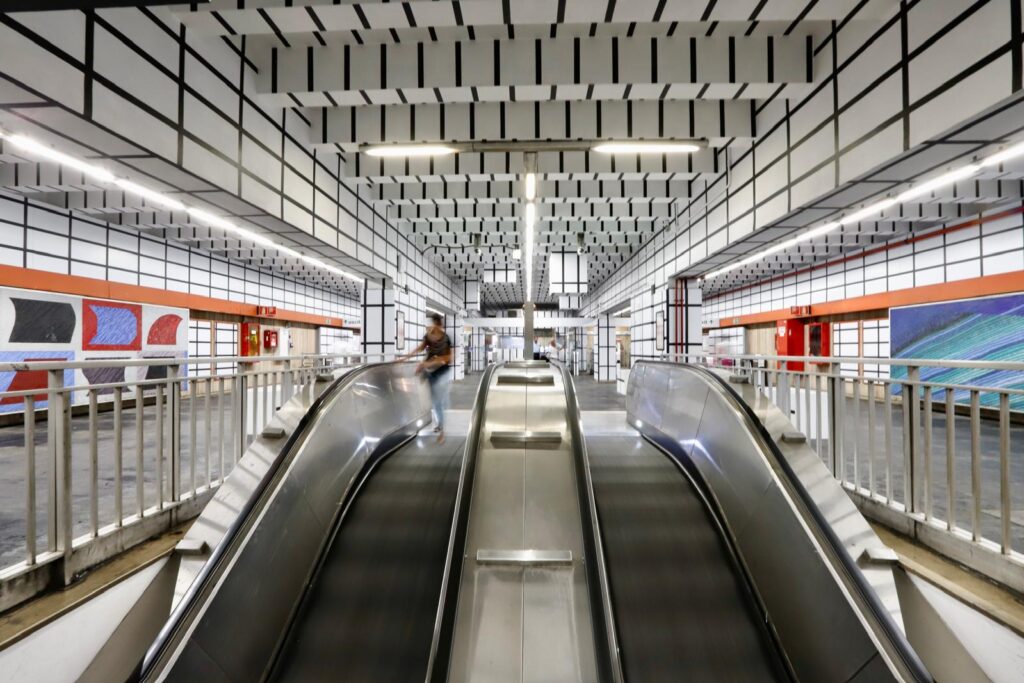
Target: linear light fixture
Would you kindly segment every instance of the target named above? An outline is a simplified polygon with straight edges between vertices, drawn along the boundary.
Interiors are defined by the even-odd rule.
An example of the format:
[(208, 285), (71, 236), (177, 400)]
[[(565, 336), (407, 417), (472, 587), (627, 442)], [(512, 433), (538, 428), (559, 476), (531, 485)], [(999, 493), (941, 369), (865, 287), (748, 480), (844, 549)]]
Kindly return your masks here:
[(536, 217), (536, 204), (532, 202), (525, 205), (524, 219), (525, 225), (524, 255), (525, 259), (524, 266), (526, 285), (525, 298), (527, 302), (531, 301), (532, 293), (534, 232)]
[(386, 158), (400, 158), (442, 156), (456, 153), (459, 149), (447, 145), (415, 144), (413, 145), (380, 145), (365, 147), (361, 151), (373, 157)]
[(656, 154), (693, 153), (701, 150), (701, 145), (692, 141), (667, 141), (630, 141), (604, 142), (593, 145), (592, 150), (596, 152), (610, 154)]
[(536, 173), (528, 173), (525, 175), (524, 186), (524, 195), (526, 200), (531, 202), (536, 199), (537, 183)]
[(973, 176), (985, 168), (998, 165), (1024, 155), (1024, 142), (1017, 142), (975, 163), (967, 164), (913, 186), (894, 197), (888, 197), (835, 221), (830, 222), (788, 240), (771, 246), (741, 260), (705, 274), (701, 279), (710, 279), (758, 261), (772, 254), (826, 234), (841, 226), (859, 222), (897, 204), (907, 202), (927, 194), (939, 188)]
[(294, 258), (299, 259), (313, 266), (360, 283), (364, 282), (363, 278), (287, 247), (251, 230), (238, 226), (227, 220), (196, 207), (187, 206), (178, 200), (124, 178), (119, 178), (107, 170), (56, 150), (26, 136), (0, 131), (0, 138), (5, 139), (17, 148), (29, 153), (74, 169), (99, 181), (114, 184), (126, 191), (174, 211), (184, 211), (194, 218), (211, 226), (222, 229), (239, 237)]
[(609, 314), (613, 317), (617, 317), (623, 315), (621, 314), (627, 313), (631, 311), (631, 306), (626, 306), (628, 307), (623, 308), (618, 311)]
[(183, 203), (177, 200), (123, 178), (117, 178), (113, 182), (127, 192), (141, 197), (151, 202), (173, 211), (184, 211), (186, 207)]
[(32, 154), (74, 169), (101, 182), (114, 182), (116, 177), (108, 170), (63, 153), (26, 136), (18, 134), (12, 134), (0, 133), (0, 137), (7, 139), (10, 143), (19, 149)]

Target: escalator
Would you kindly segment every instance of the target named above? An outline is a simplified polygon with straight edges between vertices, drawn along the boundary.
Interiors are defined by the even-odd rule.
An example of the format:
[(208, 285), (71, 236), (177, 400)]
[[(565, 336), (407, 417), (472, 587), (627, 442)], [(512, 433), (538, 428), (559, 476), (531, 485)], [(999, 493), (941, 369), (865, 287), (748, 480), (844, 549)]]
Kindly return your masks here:
[(789, 678), (772, 639), (767, 632), (732, 555), (705, 502), (692, 482), (663, 454), (638, 436), (605, 436), (588, 441), (588, 450), (621, 652), (622, 668), (627, 681), (777, 681)]
[(288, 682), (331, 680), (344, 670), (346, 681), (408, 681), (425, 679), (445, 563), (451, 517), (455, 503), (464, 439), (452, 438), (438, 446), (431, 435), (413, 440), (384, 460), (363, 484), (350, 509), (346, 511), (289, 630), (270, 680)]

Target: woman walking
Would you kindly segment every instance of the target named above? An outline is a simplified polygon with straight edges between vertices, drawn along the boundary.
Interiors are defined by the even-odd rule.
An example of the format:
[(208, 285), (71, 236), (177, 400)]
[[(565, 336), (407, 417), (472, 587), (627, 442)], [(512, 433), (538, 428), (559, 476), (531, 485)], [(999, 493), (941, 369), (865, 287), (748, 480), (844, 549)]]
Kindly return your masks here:
[(447, 408), (450, 385), (450, 365), (452, 357), (452, 345), (450, 337), (444, 330), (442, 316), (435, 313), (429, 316), (430, 324), (420, 344), (412, 351), (399, 360), (407, 360), (425, 350), (426, 358), (417, 365), (416, 373), (425, 376), (429, 384), (435, 424), (434, 430), (438, 435), (438, 443), (443, 443), (445, 439), (445, 412)]

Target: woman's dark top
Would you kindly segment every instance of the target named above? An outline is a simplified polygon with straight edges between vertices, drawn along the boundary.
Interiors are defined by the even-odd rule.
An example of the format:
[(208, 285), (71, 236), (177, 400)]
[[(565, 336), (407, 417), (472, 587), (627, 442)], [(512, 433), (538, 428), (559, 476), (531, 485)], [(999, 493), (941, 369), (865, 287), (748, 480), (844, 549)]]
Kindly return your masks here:
[(448, 354), (452, 346), (450, 338), (447, 333), (443, 333), (439, 339), (432, 340), (429, 334), (425, 334), (422, 340), (425, 346), (427, 355), (426, 358), (429, 360), (437, 356), (442, 356)]

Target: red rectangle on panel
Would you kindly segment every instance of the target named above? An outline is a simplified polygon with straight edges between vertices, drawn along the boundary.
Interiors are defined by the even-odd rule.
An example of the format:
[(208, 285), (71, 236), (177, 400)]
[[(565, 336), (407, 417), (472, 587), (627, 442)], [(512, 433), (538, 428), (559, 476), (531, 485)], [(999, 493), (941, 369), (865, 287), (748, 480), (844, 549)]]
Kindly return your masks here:
[(115, 350), (134, 351), (141, 350), (142, 326), (141, 305), (98, 300), (82, 299), (82, 349), (87, 351), (104, 350)]

